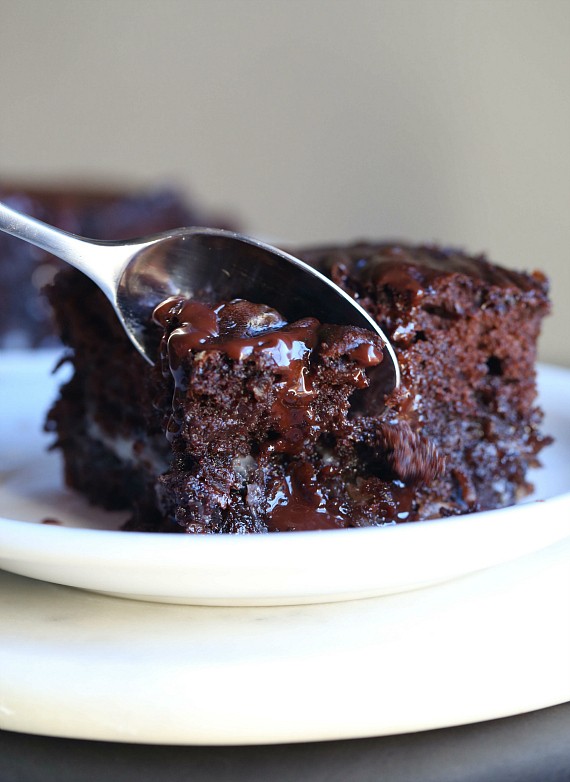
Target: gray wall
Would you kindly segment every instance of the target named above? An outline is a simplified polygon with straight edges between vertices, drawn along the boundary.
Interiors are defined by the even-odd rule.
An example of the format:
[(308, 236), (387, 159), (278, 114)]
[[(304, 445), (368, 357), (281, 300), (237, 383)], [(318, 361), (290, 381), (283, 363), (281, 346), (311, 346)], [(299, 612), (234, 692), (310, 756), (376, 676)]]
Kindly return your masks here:
[(487, 251), (494, 260), (516, 268), (543, 268), (552, 278), (555, 313), (545, 328), (541, 358), (570, 365), (570, 216), (570, 2), (551, 0), (31, 0), (0, 0), (0, 176), (47, 180), (80, 179), (135, 183), (174, 182), (192, 190), (199, 201), (238, 210), (250, 231), (293, 242), (347, 240), (358, 237), (397, 237), (459, 244), (473, 251)]

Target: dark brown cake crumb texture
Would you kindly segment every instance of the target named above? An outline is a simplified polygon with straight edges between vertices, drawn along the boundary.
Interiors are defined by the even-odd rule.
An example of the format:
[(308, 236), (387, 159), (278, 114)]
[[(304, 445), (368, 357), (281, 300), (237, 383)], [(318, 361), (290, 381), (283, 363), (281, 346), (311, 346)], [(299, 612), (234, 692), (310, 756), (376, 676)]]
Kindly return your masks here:
[(396, 349), (403, 376), (401, 388), (385, 400), (387, 408), (382, 418), (359, 411), (358, 395), (374, 393), (374, 367), (381, 358), (381, 346), (370, 331), (320, 324), (311, 317), (289, 324), (271, 308), (246, 302), (169, 301), (156, 312), (158, 364), (152, 373), (127, 341), (105, 299), (89, 281), (73, 270), (60, 273), (49, 293), (75, 372), (52, 410), (48, 424), (65, 456), (67, 482), (108, 508), (131, 507), (134, 516), (128, 528), (167, 531), (242, 533), (380, 525), (454, 515), (509, 505), (529, 491), (526, 475), (546, 441), (539, 432), (541, 414), (536, 405), (535, 354), (540, 322), (549, 309), (546, 278), (502, 269), (481, 258), (442, 248), (363, 244), (295, 252), (328, 274), (376, 318)]

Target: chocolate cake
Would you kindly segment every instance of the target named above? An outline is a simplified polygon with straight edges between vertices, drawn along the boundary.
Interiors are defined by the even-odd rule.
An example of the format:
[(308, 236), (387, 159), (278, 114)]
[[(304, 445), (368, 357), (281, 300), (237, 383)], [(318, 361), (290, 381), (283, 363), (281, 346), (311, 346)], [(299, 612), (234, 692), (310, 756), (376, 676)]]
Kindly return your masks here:
[(152, 369), (131, 346), (103, 295), (82, 274), (70, 269), (57, 275), (49, 293), (74, 372), (47, 420), (64, 455), (67, 483), (104, 507), (131, 509), (130, 529), (188, 532), (261, 532), (379, 525), (454, 515), (509, 505), (529, 491), (526, 474), (546, 440), (539, 432), (541, 414), (537, 407), (534, 364), (540, 323), (549, 306), (545, 277), (510, 271), (455, 250), (387, 244), (360, 244), (349, 247), (302, 250), (295, 253), (329, 274), (376, 318), (396, 349), (402, 372), (402, 386), (385, 399), (365, 397), (379, 391), (368, 386), (382, 354), (376, 336), (365, 330), (319, 323), (311, 316), (290, 324), (266, 302), (169, 299), (154, 314), (157, 363)]
[[(226, 221), (218, 216), (204, 214), (179, 193), (168, 189), (154, 189), (144, 192), (131, 192), (124, 190), (109, 190), (71, 185), (58, 187), (32, 187), (0, 182), (0, 200), (20, 211), (69, 232), (95, 239), (110, 240), (123, 240), (189, 225), (225, 226)], [(63, 265), (60, 261), (38, 248), (0, 232), (0, 348), (32, 348), (53, 346), (58, 342), (49, 307), (40, 290), (52, 280), (55, 274)]]
[(536, 404), (536, 349), (542, 318), (549, 312), (548, 283), (542, 272), (527, 274), (492, 265), (484, 256), (471, 256), (452, 248), (361, 243), (345, 248), (331, 248), (299, 253), (302, 258), (325, 269), (336, 282), (360, 302), (376, 319), (395, 348), (402, 373), (402, 387), (388, 402), (388, 421), (409, 421), (414, 430), (432, 442), (446, 460), (446, 470), (431, 483), (418, 486), (414, 501), (414, 518), (423, 519), (507, 506), (529, 493), (532, 487), (526, 482), (527, 467), (537, 465), (537, 454), (549, 439), (540, 434), (541, 413)]

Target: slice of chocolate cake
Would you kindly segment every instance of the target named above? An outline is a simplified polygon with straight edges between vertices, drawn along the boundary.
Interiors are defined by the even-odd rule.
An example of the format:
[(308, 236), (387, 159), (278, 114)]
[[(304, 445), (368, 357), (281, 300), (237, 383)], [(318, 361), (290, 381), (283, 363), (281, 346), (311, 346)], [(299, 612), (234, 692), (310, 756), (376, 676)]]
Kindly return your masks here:
[(360, 402), (377, 391), (367, 386), (381, 354), (372, 332), (320, 324), (310, 316), (291, 325), (265, 303), (170, 300), (156, 310), (158, 364), (152, 370), (133, 349), (102, 294), (76, 270), (59, 274), (49, 292), (75, 372), (49, 416), (48, 427), (56, 432), (65, 460), (67, 482), (108, 508), (129, 507), (134, 513), (129, 529), (200, 532), (259, 532), (375, 525), (464, 513), (508, 505), (527, 492), (526, 472), (545, 441), (539, 433), (540, 413), (536, 407), (534, 363), (540, 320), (549, 309), (545, 277), (507, 271), (478, 258), (436, 248), (360, 244), (351, 247), (301, 251), (300, 256), (324, 270), (371, 312), (391, 339), (402, 368), (403, 386), (386, 400), (378, 399), (378, 415)]

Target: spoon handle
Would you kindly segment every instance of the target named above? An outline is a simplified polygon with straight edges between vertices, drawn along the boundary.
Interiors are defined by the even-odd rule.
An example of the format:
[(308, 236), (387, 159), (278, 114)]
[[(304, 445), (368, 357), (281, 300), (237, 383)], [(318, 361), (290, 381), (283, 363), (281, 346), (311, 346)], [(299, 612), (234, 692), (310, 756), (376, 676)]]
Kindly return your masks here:
[(133, 250), (123, 244), (108, 242), (89, 241), (70, 233), (53, 227), (41, 221), (21, 213), (0, 201), (0, 230), (34, 245), (60, 258), (84, 273), (99, 285), (110, 300), (114, 301), (116, 283), (128, 259), (132, 256)]

